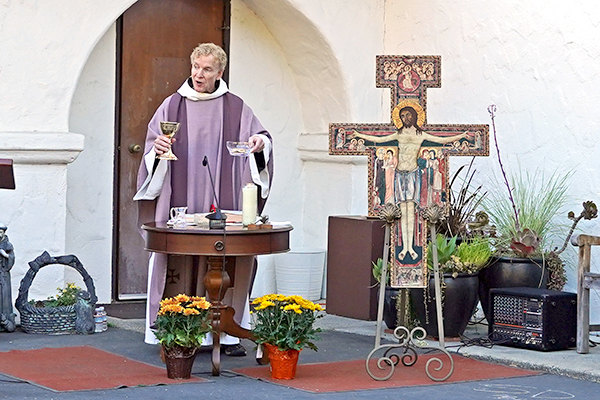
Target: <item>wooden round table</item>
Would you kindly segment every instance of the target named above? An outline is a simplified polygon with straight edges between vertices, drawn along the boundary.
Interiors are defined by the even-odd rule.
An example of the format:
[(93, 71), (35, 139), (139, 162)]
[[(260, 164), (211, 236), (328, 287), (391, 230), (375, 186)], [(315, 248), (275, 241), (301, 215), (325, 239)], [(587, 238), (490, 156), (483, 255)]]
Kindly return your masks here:
[(141, 227), (147, 232), (145, 249), (149, 251), (177, 255), (196, 255), (207, 256), (208, 262), (208, 268), (203, 281), (208, 294), (208, 299), (211, 303), (213, 335), (212, 366), (212, 374), (217, 377), (220, 373), (220, 333), (224, 332), (230, 335), (241, 338), (255, 339), (251, 331), (243, 328), (233, 320), (234, 310), (222, 303), (225, 290), (230, 287), (231, 281), (229, 276), (223, 267), (224, 257), (252, 256), (286, 252), (289, 251), (289, 232), (293, 229), (291, 225), (266, 229), (250, 229), (237, 225), (229, 225), (224, 229), (205, 229), (194, 226), (188, 226), (184, 228), (174, 228), (169, 226), (164, 222), (154, 222), (145, 224)]

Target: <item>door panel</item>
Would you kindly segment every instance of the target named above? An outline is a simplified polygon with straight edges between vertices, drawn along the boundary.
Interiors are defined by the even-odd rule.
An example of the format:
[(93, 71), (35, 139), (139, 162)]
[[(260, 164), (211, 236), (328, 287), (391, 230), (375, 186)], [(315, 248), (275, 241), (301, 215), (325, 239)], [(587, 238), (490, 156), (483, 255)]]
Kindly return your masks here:
[[(132, 200), (136, 190), (137, 172), (142, 158), (147, 125), (155, 110), (165, 98), (176, 91), (190, 73), (190, 53), (197, 44), (203, 42), (212, 42), (223, 46), (227, 52), (229, 17), (230, 0), (139, 0), (121, 16), (118, 26), (117, 64), (117, 132), (115, 200), (115, 254), (113, 270), (114, 300), (120, 300), (145, 297), (147, 282), (148, 253), (143, 250), (144, 244), (139, 232), (137, 220), (137, 205)], [(138, 151), (137, 144), (142, 151)]]

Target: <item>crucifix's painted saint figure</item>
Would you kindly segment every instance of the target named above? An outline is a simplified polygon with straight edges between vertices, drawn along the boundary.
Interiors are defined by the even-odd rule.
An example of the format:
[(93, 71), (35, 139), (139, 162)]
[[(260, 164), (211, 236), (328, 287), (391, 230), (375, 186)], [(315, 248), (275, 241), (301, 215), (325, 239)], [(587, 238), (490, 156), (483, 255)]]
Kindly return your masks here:
[[(391, 285), (395, 287), (425, 287), (426, 273), (427, 222), (420, 216), (422, 211), (434, 204), (443, 208), (448, 207), (448, 155), (488, 155), (488, 125), (430, 125), (426, 123), (426, 88), (439, 87), (440, 79), (439, 72), (440, 58), (435, 56), (378, 56), (378, 87), (390, 87), (392, 91), (392, 124), (330, 124), (330, 154), (369, 155), (369, 216), (375, 216), (386, 203), (398, 204), (403, 214), (392, 230), (391, 246), (392, 262)], [(357, 146), (358, 141), (362, 141), (362, 146)]]

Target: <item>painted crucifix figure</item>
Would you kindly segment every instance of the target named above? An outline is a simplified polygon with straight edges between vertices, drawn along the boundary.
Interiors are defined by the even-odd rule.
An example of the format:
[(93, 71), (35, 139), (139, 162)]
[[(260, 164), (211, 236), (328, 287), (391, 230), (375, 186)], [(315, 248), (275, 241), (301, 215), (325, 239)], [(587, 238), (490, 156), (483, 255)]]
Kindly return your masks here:
[(440, 87), (440, 56), (377, 56), (377, 87), (387, 87), (391, 89), (392, 108), (391, 124), (330, 124), (330, 155), (369, 155), (369, 182), (368, 186), (369, 216), (375, 216), (386, 203), (398, 204), (402, 212), (400, 220), (392, 230), (391, 251), (393, 258), (391, 277), (391, 287), (424, 287), (426, 278), (426, 251), (427, 231), (426, 223), (421, 216), (421, 211), (434, 204), (447, 208), (448, 188), (448, 155), (489, 155), (488, 136), (489, 130), (487, 125), (430, 125), (426, 123), (426, 89), (430, 87)]

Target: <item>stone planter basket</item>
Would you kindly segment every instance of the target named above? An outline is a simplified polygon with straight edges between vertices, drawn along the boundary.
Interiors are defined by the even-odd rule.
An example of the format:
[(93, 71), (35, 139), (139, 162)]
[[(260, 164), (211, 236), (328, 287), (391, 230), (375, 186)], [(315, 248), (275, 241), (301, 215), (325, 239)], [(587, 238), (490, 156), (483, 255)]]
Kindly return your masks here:
[(30, 268), (21, 281), (18, 295), (15, 305), (20, 314), (21, 324), (22, 330), (27, 333), (48, 334), (66, 334), (75, 333), (75, 326), (76, 316), (75, 305), (52, 307), (36, 307), (28, 302), (28, 293), (34, 278), (39, 270), (45, 266), (58, 264), (70, 266), (79, 272), (82, 276), (88, 292), (90, 296), (90, 302), (93, 309), (97, 301), (94, 284), (92, 279), (76, 256), (72, 255), (68, 255), (52, 257), (45, 250), (41, 255), (29, 263)]

